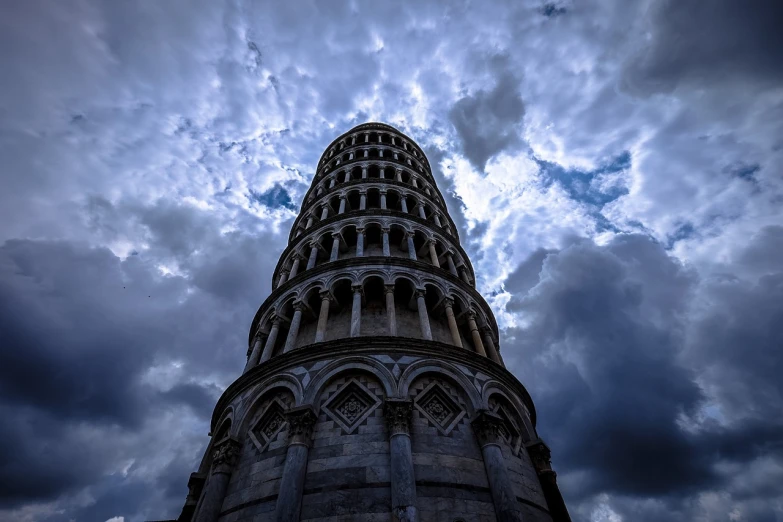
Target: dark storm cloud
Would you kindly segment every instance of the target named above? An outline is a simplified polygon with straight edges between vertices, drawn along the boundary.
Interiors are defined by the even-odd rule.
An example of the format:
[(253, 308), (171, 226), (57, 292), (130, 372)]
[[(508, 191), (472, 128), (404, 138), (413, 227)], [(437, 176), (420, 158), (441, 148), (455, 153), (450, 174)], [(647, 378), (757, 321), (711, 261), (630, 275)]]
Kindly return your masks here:
[[(700, 492), (722, 489), (742, 498), (742, 492), (731, 490), (733, 475), (722, 472), (719, 466), (734, 463), (747, 467), (756, 459), (783, 455), (783, 424), (778, 413), (782, 397), (779, 377), (783, 356), (776, 348), (783, 344), (777, 325), (783, 317), (783, 267), (778, 265), (776, 275), (762, 275), (756, 283), (724, 278), (719, 282), (703, 281), (668, 255), (662, 246), (645, 236), (619, 236), (604, 247), (582, 240), (558, 252), (537, 251), (510, 276), (506, 288), (514, 292), (510, 305), (531, 322), (527, 328), (508, 330), (505, 345), (505, 360), (520, 371), (533, 390), (539, 414), (539, 431), (561, 450), (555, 457), (567, 495), (585, 499), (603, 491), (630, 498), (654, 497), (665, 500), (678, 517), (688, 518), (684, 499)], [(720, 397), (721, 403), (737, 409), (724, 409), (718, 418), (708, 418), (716, 389), (733, 397)], [(750, 249), (756, 258), (762, 240), (780, 232), (770, 229)], [(699, 302), (713, 303), (708, 309), (700, 309)], [(625, 514), (636, 519), (632, 507)]]
[(518, 89), (519, 80), (508, 68), (507, 57), (495, 56), (488, 60), (491, 70), (497, 74), (495, 86), (488, 90), (483, 89), (463, 97), (455, 103), (449, 112), (449, 118), (459, 136), (463, 153), (479, 171), (483, 171), (488, 160), (502, 151), (518, 147), (523, 143), (520, 126), (525, 113), (525, 106)]
[(697, 0), (665, 0), (652, 3), (650, 25), (651, 37), (638, 54), (627, 63), (624, 78), (625, 84), (631, 91), (646, 94), (671, 91), (681, 84), (688, 84), (697, 88), (719, 88), (723, 85), (739, 84), (744, 87), (779, 85), (783, 78), (783, 33), (780, 29), (783, 24), (783, 4), (775, 0), (754, 0), (743, 2), (728, 0), (701, 1)]

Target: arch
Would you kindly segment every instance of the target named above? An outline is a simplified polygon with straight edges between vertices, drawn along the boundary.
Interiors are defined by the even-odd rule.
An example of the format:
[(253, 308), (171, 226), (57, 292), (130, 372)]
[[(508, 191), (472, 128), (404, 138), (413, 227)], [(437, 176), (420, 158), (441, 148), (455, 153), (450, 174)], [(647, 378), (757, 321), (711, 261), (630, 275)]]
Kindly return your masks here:
[(280, 389), (285, 389), (291, 392), (294, 398), (294, 406), (302, 405), (303, 391), (302, 387), (296, 377), (290, 374), (285, 373), (275, 375), (266, 379), (254, 388), (253, 393), (254, 397), (241, 414), (241, 419), (237, 426), (240, 426), (236, 433), (246, 433), (249, 428), (248, 425), (259, 404), (268, 397), (271, 392)]
[(478, 391), (462, 372), (449, 363), (432, 359), (424, 359), (416, 362), (410, 365), (402, 374), (399, 381), (398, 388), (400, 398), (408, 398), (410, 385), (419, 377), (425, 374), (432, 373), (440, 374), (445, 376), (462, 390), (469, 401), (469, 406), (473, 409), (469, 413), (471, 415), (482, 406), (481, 396)]
[(516, 416), (520, 429), (525, 431), (522, 435), (523, 442), (526, 443), (536, 439), (537, 437), (535, 429), (532, 425), (528, 409), (516, 395), (508, 392), (507, 388), (502, 384), (495, 380), (490, 380), (483, 384), (481, 393), (483, 408), (490, 409), (490, 398), (494, 395), (501, 396), (508, 404), (512, 409), (512, 413)]
[(335, 377), (342, 373), (352, 371), (364, 371), (372, 374), (381, 382), (386, 397), (395, 397), (397, 393), (397, 386), (394, 378), (390, 371), (380, 362), (370, 357), (354, 356), (334, 361), (320, 370), (308, 385), (304, 392), (303, 403), (312, 405), (317, 409), (318, 401), (323, 388)]

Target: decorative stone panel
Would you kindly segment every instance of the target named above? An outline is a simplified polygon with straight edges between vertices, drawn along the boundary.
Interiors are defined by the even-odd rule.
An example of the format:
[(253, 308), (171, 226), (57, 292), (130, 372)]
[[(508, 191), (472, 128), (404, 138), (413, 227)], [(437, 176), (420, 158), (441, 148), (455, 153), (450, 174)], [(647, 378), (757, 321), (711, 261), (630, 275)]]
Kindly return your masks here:
[(352, 433), (381, 403), (380, 399), (376, 396), (356, 379), (352, 378), (347, 382), (333, 395), (327, 401), (323, 406), (324, 411), (348, 434)]
[(249, 437), (258, 450), (263, 452), (273, 440), (275, 440), (286, 425), (285, 413), (286, 407), (280, 400), (275, 398), (267, 406), (261, 415), (259, 420), (249, 432)]
[(432, 382), (423, 390), (419, 393), (414, 401), (414, 406), (444, 435), (448, 435), (466, 414), (466, 412), (440, 383), (436, 382)]

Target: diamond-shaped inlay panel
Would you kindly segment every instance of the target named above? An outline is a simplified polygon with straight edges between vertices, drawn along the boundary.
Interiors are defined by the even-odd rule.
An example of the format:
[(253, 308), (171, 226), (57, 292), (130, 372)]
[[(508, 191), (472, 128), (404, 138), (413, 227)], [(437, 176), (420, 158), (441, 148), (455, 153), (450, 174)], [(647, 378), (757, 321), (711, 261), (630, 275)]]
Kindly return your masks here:
[(284, 407), (276, 400), (271, 402), (258, 421), (250, 432), (250, 438), (260, 451), (264, 451), (269, 444), (275, 439), (286, 424), (286, 420), (284, 414)]
[(414, 406), (431, 422), (438, 428), (440, 432), (446, 435), (453, 429), (466, 413), (460, 406), (439, 383), (433, 382), (420, 393), (419, 393), (414, 401)]
[(380, 399), (371, 392), (356, 379), (351, 379), (342, 386), (323, 406), (324, 411), (343, 429), (348, 433), (353, 432), (381, 403)]

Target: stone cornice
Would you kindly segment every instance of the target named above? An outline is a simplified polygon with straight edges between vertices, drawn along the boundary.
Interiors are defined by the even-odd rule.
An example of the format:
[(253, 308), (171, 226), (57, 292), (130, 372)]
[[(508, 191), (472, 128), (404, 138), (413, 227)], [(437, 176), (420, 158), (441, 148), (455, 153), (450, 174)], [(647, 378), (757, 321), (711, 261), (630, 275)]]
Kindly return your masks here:
[(318, 161), (317, 168), (318, 169), (329, 151), (332, 147), (347, 136), (365, 130), (369, 131), (376, 130), (381, 130), (395, 133), (406, 139), (406, 140), (420, 152), (425, 160), (424, 164), (429, 168), (430, 162), (417, 142), (398, 129), (390, 125), (378, 122), (366, 122), (366, 123), (358, 125), (345, 132), (336, 138), (325, 147), (324, 151)]
[[(248, 343), (252, 343), (260, 319), (268, 308), (281, 295), (291, 290), (291, 288), (325, 272), (344, 270), (353, 267), (364, 267), (370, 265), (381, 265), (412, 268), (433, 274), (433, 266), (422, 261), (396, 257), (376, 256), (362, 256), (324, 263), (310, 270), (303, 271), (277, 288), (273, 290), (259, 308), (255, 315), (251, 324)], [(475, 288), (469, 285), (459, 278), (453, 275), (447, 270), (437, 272), (437, 276), (454, 283), (460, 288), (471, 295), (476, 302), (483, 304), (486, 317), (492, 322), (491, 326), (496, 333), (498, 329), (494, 314), (484, 298)]]
[[(281, 254), (273, 273), (272, 284), (278, 281), (282, 265), (290, 254), (294, 250), (313, 233), (323, 228), (327, 228), (333, 224), (344, 220), (349, 221), (353, 219), (362, 218), (370, 216), (391, 217), (410, 221), (424, 226), (438, 233), (448, 241), (461, 255), (470, 272), (471, 280), (476, 281), (475, 273), (470, 260), (456, 236), (450, 236), (442, 229), (438, 228), (435, 224), (410, 213), (379, 209), (368, 209), (361, 211), (353, 211), (331, 216), (324, 220), (317, 223), (301, 235), (290, 240), (288, 245)], [(452, 237), (456, 239), (452, 241)]]
[(211, 426), (213, 433), (221, 415), (225, 409), (236, 396), (244, 390), (276, 374), (297, 366), (326, 357), (335, 358), (360, 355), (391, 354), (417, 355), (466, 365), (490, 376), (517, 392), (529, 411), (532, 425), (536, 426), (536, 413), (532, 399), (524, 386), (513, 374), (503, 367), (487, 358), (473, 352), (440, 342), (400, 337), (377, 336), (348, 338), (311, 344), (284, 354), (277, 355), (253, 368), (236, 379), (223, 393), (218, 401), (212, 416)]

